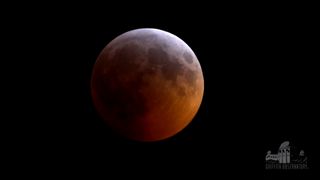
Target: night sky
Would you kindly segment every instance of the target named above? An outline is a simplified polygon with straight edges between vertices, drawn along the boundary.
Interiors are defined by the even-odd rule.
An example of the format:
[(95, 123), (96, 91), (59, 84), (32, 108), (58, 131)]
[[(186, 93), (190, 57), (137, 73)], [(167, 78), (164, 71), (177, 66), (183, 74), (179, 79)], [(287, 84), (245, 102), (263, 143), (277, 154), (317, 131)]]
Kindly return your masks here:
[[(26, 51), (29, 62), (22, 62), (21, 70), (26, 65), (31, 66), (30, 71), (24, 70), (23, 82), (30, 80), (26, 88), (25, 106), (24, 110), (36, 121), (26, 135), (30, 134), (31, 143), (27, 143), (21, 138), (31, 149), (41, 147), (43, 162), (49, 162), (57, 157), (61, 167), (67, 163), (82, 167), (101, 164), (110, 168), (105, 168), (106, 175), (120, 169), (125, 174), (134, 171), (139, 177), (139, 172), (144, 171), (165, 175), (171, 172), (188, 176), (192, 174), (212, 178), (222, 175), (231, 176), (237, 174), (244, 177), (256, 174), (258, 178), (284, 174), (297, 175), (310, 175), (315, 166), (315, 157), (316, 109), (315, 94), (317, 85), (315, 59), (315, 25), (312, 19), (312, 11), (307, 13), (296, 10), (278, 8), (248, 7), (240, 8), (236, 5), (208, 6), (210, 5), (196, 6), (191, 5), (156, 10), (144, 7), (127, 11), (116, 5), (108, 5), (88, 6), (83, 4), (78, 6), (74, 5), (58, 6), (57, 10), (40, 9), (38, 14), (28, 15), (18, 18), (18, 22), (27, 24), (18, 27), (27, 29), (18, 35), (16, 44), (28, 46)], [(172, 138), (158, 142), (144, 143), (127, 140), (114, 133), (103, 122), (94, 109), (90, 93), (90, 81), (93, 65), (101, 50), (113, 39), (123, 33), (136, 28), (158, 28), (176, 35), (189, 45), (197, 56), (203, 70), (205, 87), (203, 100), (197, 115), (189, 126)], [(268, 150), (275, 152), (284, 140), (289, 140), (292, 145), (304, 150), (309, 160), (311, 170), (286, 172), (265, 170), (265, 155)], [(32, 108), (27, 102), (34, 103), (36, 107)], [(45, 20), (40, 19), (39, 14), (45, 16)]]

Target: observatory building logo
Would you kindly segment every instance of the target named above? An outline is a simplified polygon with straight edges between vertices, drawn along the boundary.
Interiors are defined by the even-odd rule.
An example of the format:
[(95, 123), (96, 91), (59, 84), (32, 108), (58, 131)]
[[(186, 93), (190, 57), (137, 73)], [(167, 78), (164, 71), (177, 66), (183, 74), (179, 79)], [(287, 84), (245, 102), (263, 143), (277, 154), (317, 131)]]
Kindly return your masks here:
[(304, 149), (299, 151), (292, 146), (289, 146), (289, 141), (284, 141), (280, 146), (277, 153), (276, 154), (272, 154), (270, 150), (268, 151), (266, 156), (265, 159), (266, 160), (266, 164), (265, 168), (268, 169), (308, 169), (307, 162), (307, 158), (305, 155)]

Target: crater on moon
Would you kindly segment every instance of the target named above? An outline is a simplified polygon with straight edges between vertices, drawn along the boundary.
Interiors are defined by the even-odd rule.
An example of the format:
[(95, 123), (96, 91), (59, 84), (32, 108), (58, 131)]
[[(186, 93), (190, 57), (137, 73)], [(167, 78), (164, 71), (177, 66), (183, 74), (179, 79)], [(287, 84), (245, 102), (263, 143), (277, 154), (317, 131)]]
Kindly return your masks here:
[(161, 71), (165, 79), (173, 82), (173, 84), (177, 84), (177, 77), (178, 75), (182, 75), (183, 71), (183, 67), (182, 64), (179, 63), (179, 59), (173, 58), (169, 59), (171, 60), (166, 60), (169, 62), (165, 64), (165, 65), (161, 67)]
[(148, 51), (148, 60), (152, 67), (153, 66), (161, 66), (165, 65), (167, 61), (169, 58), (169, 57), (165, 51), (160, 47), (156, 48), (158, 49), (154, 48), (149, 48)]
[(191, 52), (185, 51), (183, 55), (184, 58), (186, 62), (190, 64), (193, 63), (193, 56), (189, 53)]

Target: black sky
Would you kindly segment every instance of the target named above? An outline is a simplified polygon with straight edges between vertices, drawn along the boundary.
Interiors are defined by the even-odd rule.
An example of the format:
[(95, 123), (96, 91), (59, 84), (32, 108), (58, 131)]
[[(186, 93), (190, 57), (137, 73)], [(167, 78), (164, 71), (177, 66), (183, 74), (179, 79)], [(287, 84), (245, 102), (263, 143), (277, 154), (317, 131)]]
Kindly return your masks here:
[[(13, 38), (13, 46), (22, 49), (17, 57), (24, 57), (16, 71), (22, 72), (23, 76), (13, 78), (21, 82), (18, 89), (24, 88), (22, 98), (17, 98), (26, 113), (30, 115), (32, 123), (23, 123), (32, 126), (30, 131), (23, 131), (26, 137), (16, 134), (18, 140), (31, 149), (41, 147), (45, 163), (58, 157), (60, 165), (65, 165), (64, 161), (79, 165), (86, 162), (111, 166), (107, 173), (122, 169), (124, 174), (132, 170), (147, 169), (156, 174), (166, 174), (171, 172), (211, 177), (238, 174), (246, 177), (253, 174), (262, 177), (288, 173), (264, 171), (265, 155), (268, 150), (275, 151), (283, 141), (288, 140), (297, 147), (305, 150), (310, 160), (311, 171), (289, 172), (289, 174), (308, 175), (315, 167), (315, 149), (314, 145), (316, 133), (316, 73), (316, 32), (313, 11), (308, 11), (286, 7), (279, 8), (275, 7), (271, 8), (259, 5), (253, 7), (245, 5), (191, 5), (163, 9), (159, 7), (154, 10), (147, 5), (139, 8), (133, 7), (126, 10), (112, 4), (93, 6), (82, 5), (59, 6), (57, 10), (50, 6), (12, 20), (16, 22)], [(115, 37), (129, 30), (146, 27), (157, 28), (173, 33), (182, 39), (193, 49), (201, 64), (205, 81), (205, 90), (202, 104), (195, 118), (187, 128), (174, 137), (163, 141), (151, 143), (142, 143), (126, 140), (111, 131), (99, 118), (92, 104), (90, 93), (90, 79), (93, 65), (100, 51)]]

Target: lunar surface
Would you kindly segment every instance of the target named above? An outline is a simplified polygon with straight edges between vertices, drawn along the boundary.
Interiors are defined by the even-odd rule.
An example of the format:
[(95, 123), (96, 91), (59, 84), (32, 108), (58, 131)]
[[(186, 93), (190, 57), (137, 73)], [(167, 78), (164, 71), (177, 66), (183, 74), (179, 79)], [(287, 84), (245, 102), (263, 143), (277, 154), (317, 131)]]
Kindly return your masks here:
[(91, 89), (93, 102), (98, 113), (107, 124), (117, 133), (127, 138), (139, 141), (154, 141), (166, 139), (176, 134), (187, 126), (192, 120), (196, 114), (200, 106), (202, 100), (204, 88), (204, 82), (201, 67), (196, 56), (190, 47), (175, 35), (158, 29), (145, 28), (143, 29), (138, 29), (127, 32), (117, 37), (108, 44), (102, 51), (98, 57), (94, 66), (91, 81)]

